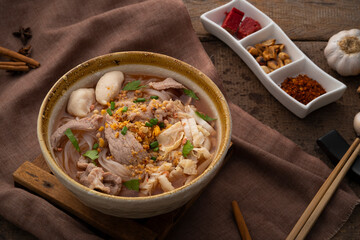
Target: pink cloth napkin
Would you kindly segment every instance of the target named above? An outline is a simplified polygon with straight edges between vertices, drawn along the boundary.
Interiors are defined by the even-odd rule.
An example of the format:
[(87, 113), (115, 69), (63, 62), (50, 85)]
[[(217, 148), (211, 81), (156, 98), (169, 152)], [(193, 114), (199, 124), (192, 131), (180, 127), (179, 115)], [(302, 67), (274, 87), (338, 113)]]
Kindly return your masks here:
[[(78, 64), (91, 58), (112, 52), (134, 50), (150, 51), (165, 54), (182, 60), (200, 69), (218, 84), (221, 89), (222, 81), (193, 30), (187, 10), (181, 0), (163, 1), (158, 0), (92, 1), (67, 1), (57, 0), (49, 2), (44, 0), (31, 1), (18, 1), (2, 0), (0, 4), (0, 31), (0, 45), (13, 50), (21, 48), (21, 42), (11, 34), (20, 26), (31, 27), (33, 36), (29, 43), (33, 46), (32, 57), (41, 63), (41, 67), (24, 74), (14, 75), (4, 71), (0, 71), (0, 123), (1, 131), (0, 140), (2, 153), (0, 157), (0, 214), (4, 218), (41, 239), (98, 239), (99, 237), (83, 224), (41, 198), (14, 186), (12, 174), (24, 161), (31, 161), (41, 153), (36, 137), (36, 120), (40, 105), (47, 92), (60, 76)], [(305, 153), (290, 140), (256, 120), (237, 106), (230, 103), (233, 121), (233, 140), (235, 151), (231, 158), (169, 235), (168, 239), (240, 239), (231, 211), (231, 200), (237, 200), (247, 223), (253, 239), (284, 239), (296, 222), (331, 170), (320, 160)], [(358, 202), (358, 198), (344, 183), (328, 205), (309, 235), (309, 239), (328, 239), (335, 234), (350, 215), (354, 207)]]

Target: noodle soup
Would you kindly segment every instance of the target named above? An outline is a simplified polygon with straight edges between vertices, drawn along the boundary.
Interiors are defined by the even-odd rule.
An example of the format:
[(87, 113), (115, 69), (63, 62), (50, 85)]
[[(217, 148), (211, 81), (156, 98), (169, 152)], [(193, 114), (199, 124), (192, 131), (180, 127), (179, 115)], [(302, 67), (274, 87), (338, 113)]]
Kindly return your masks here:
[(213, 160), (213, 156), (217, 145), (216, 116), (197, 95), (194, 91), (173, 79), (154, 76), (136, 74), (128, 74), (118, 71), (113, 71), (104, 74), (92, 88), (83, 88), (75, 90), (71, 94), (66, 107), (60, 115), (57, 120), (50, 139), (56, 159), (65, 172), (72, 178), (88, 188), (111, 195), (136, 197), (154, 195), (173, 190), (190, 182), (203, 172)]

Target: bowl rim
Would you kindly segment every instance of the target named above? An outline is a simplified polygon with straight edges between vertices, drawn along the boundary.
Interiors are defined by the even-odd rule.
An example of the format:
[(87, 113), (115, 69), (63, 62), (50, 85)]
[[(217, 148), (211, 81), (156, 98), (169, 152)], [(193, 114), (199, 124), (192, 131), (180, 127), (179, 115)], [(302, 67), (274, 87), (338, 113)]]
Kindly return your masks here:
[[(60, 77), (47, 93), (41, 105), (37, 121), (37, 134), (42, 154), (53, 173), (59, 178), (69, 183), (80, 192), (93, 195), (104, 198), (112, 199), (118, 201), (127, 201), (136, 202), (145, 200), (149, 201), (161, 198), (168, 198), (180, 194), (190, 187), (195, 186), (201, 183), (205, 176), (210, 174), (214, 171), (217, 172), (224, 159), (226, 153), (229, 148), (231, 139), (232, 123), (228, 104), (220, 90), (214, 82), (207, 76), (199, 70), (185, 62), (163, 54), (143, 51), (126, 51), (122, 52), (117, 52), (106, 54), (92, 58), (76, 66)], [(43, 132), (43, 126), (45, 115), (43, 114), (47, 107), (50, 98), (53, 94), (54, 89), (59, 86), (68, 75), (80, 69), (84, 66), (95, 63), (101, 59), (115, 56), (126, 55), (126, 54), (131, 55), (151, 56), (156, 58), (160, 58), (178, 64), (186, 69), (184, 70), (191, 72), (205, 81), (220, 99), (223, 100), (218, 102), (221, 106), (221, 109), (225, 110), (224, 114), (225, 124), (225, 130), (223, 134), (225, 141), (218, 142), (220, 147), (217, 151), (217, 156), (214, 158), (212, 163), (199, 175), (193, 180), (191, 182), (173, 190), (159, 194), (149, 196), (129, 197), (111, 195), (94, 190), (91, 189), (81, 184), (66, 174), (53, 157), (50, 150), (47, 147), (45, 137), (46, 133)], [(150, 65), (177, 72), (173, 69), (166, 68), (163, 66), (148, 63), (145, 65)], [(99, 70), (106, 69), (106, 67), (104, 67)]]

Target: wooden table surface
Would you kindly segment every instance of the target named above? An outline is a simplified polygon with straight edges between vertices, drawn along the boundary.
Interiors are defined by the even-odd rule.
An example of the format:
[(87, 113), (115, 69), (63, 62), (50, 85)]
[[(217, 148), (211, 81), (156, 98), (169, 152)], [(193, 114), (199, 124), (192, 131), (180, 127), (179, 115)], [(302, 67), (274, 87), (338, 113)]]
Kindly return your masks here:
[[(206, 51), (215, 65), (219, 75), (223, 80), (226, 93), (231, 100), (263, 123), (278, 131), (296, 143), (305, 151), (319, 158), (333, 168), (329, 160), (316, 143), (316, 139), (335, 128), (349, 143), (353, 141), (355, 136), (352, 124), (354, 115), (360, 111), (360, 96), (356, 91), (360, 83), (360, 76), (352, 77), (341, 77), (327, 65), (323, 52), (329, 38), (338, 31), (356, 28), (360, 29), (360, 0), (339, 1), (335, 0), (295, 1), (275, 0), (271, 1), (261, 0), (249, 0), (249, 2), (267, 15), (280, 26), (283, 30), (308, 57), (323, 70), (348, 86), (347, 90), (341, 99), (315, 111), (303, 119), (298, 118), (279, 103), (263, 86), (257, 78), (237, 54), (221, 41), (207, 32), (203, 27), (199, 18), (201, 14), (229, 2), (224, 0), (220, 1), (212, 0), (183, 0), (190, 14), (193, 26)], [(360, 207), (358, 206), (345, 224), (333, 239), (360, 239)], [(0, 234), (7, 239), (33, 239), (33, 237), (0, 217)], [(360, 197), (360, 180), (346, 179), (356, 194)]]

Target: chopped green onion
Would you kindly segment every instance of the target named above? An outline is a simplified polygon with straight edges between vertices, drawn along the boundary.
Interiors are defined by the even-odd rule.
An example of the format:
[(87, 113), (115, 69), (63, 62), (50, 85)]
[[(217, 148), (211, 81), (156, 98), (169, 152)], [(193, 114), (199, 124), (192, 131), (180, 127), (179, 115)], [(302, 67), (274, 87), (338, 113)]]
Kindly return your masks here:
[(150, 99), (158, 99), (160, 97), (156, 96), (150, 96)]
[(153, 141), (155, 142), (150, 143), (150, 148), (153, 148), (151, 149), (158, 147), (159, 145), (158, 141)]
[(96, 142), (93, 146), (93, 149), (97, 149), (99, 146), (98, 142), (97, 144)]
[(157, 159), (154, 155), (153, 157), (152, 155), (151, 160), (156, 161)]
[(151, 119), (149, 120), (150, 124), (155, 125), (158, 123), (158, 119), (156, 118)]
[(158, 152), (159, 151), (159, 147), (155, 147), (153, 150), (153, 151)]
[(139, 179), (134, 179), (127, 181), (123, 183), (126, 188), (130, 190), (131, 190), (139, 191), (139, 186), (140, 184)]
[(196, 115), (197, 115), (204, 120), (208, 122), (215, 120), (216, 120), (216, 118), (212, 118), (208, 116), (205, 114), (203, 114), (197, 111), (195, 111)]
[(166, 127), (164, 122), (159, 122), (158, 125), (161, 129), (165, 128)]
[(124, 135), (126, 135), (128, 129), (125, 125), (121, 131), (121, 134)]
[(84, 154), (82, 155), (89, 158), (92, 160), (94, 160), (98, 158), (99, 157), (98, 152), (97, 150), (90, 150), (88, 151)]
[(121, 111), (121, 112), (125, 112), (128, 111), (128, 107), (126, 106), (124, 106)]
[(194, 100), (199, 100), (199, 98), (197, 96), (192, 90), (188, 89), (183, 89), (184, 93), (190, 97), (196, 99)]
[(109, 108), (106, 110), (109, 115), (112, 116), (113, 114), (110, 108)]
[(78, 152), (80, 152), (80, 148), (77, 140), (73, 134), (70, 128), (68, 128), (64, 133), (69, 139), (70, 141)]
[(144, 102), (147, 100), (144, 98), (138, 98), (133, 101), (135, 103), (140, 102)]
[(110, 104), (111, 108), (111, 110), (115, 110), (115, 102), (112, 101)]
[(150, 127), (154, 126), (151, 124), (152, 123), (147, 122), (146, 121), (145, 126)]
[(182, 154), (184, 157), (188, 157), (186, 156), (192, 151), (194, 147), (193, 146), (189, 140), (187, 140), (183, 147)]
[(139, 80), (135, 80), (137, 81), (133, 81), (126, 84), (123, 89), (124, 91), (133, 90), (138, 90), (142, 88), (146, 87), (146, 85), (142, 86), (140, 85), (141, 81)]

